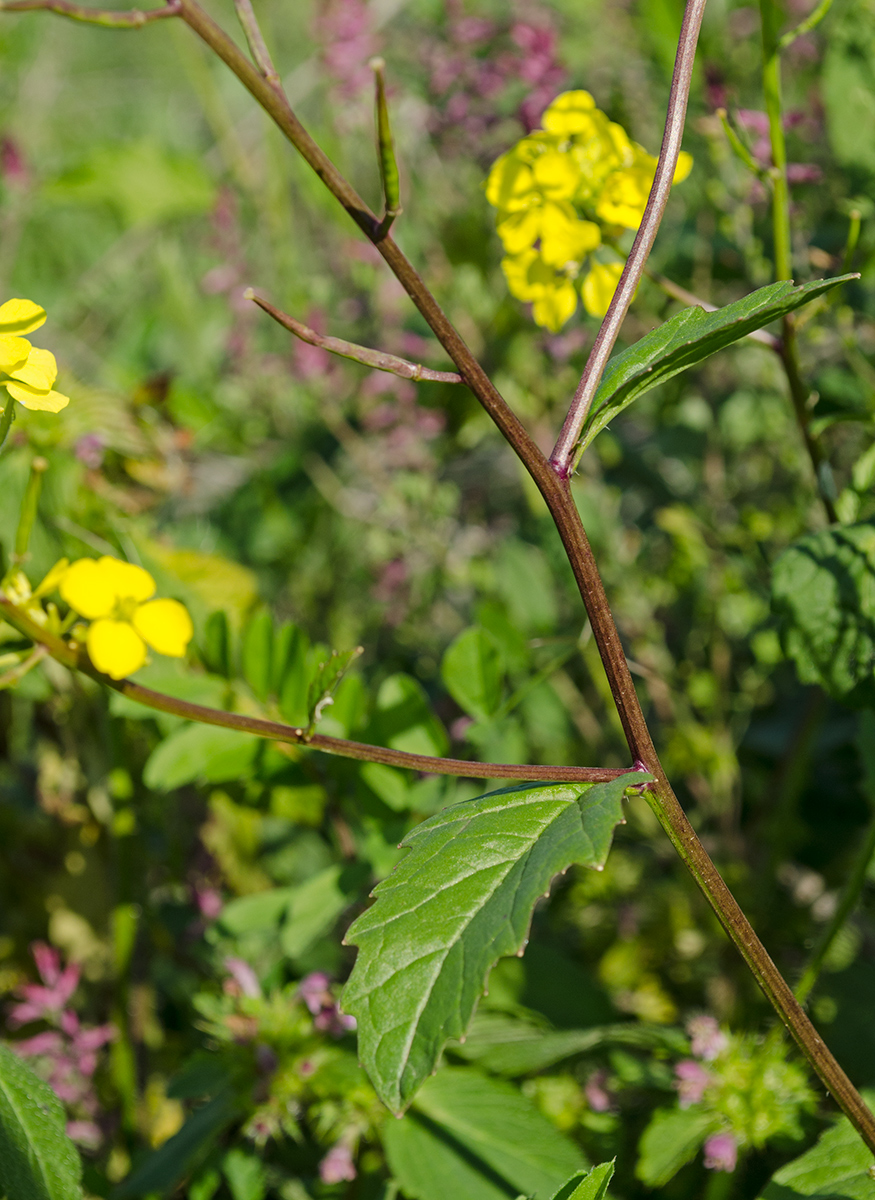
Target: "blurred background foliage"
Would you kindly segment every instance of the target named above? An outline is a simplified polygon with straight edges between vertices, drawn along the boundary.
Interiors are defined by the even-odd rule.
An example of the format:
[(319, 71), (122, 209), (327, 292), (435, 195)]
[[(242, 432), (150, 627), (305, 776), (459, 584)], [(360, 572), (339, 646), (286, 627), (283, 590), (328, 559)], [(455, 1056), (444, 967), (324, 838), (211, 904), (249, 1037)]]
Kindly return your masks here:
[[(536, 913), (529, 951), (496, 967), (475, 1025), (402, 1122), (388, 1121), (356, 1060), (354, 1035), (336, 1000), (352, 961), (341, 935), (398, 858), (397, 842), (423, 815), (486, 790), (479, 784), (355, 764), (153, 714), (47, 662), (0, 696), (0, 978), (8, 1038), (56, 1088), (85, 1157), (88, 1194), (260, 1200), (317, 1197), (548, 1197), (579, 1164), (619, 1156), (613, 1195), (758, 1196), (774, 1170), (816, 1141), (830, 1108), (771, 1026), (770, 1012), (642, 801), (634, 801), (604, 873), (570, 872)], [(42, 342), (56, 352), (70, 406), (59, 418), (21, 414), (0, 462), (0, 539), (8, 555), (33, 453), (50, 461), (27, 569), (34, 582), (62, 555), (114, 554), (143, 564), (195, 617), (197, 646), (185, 666), (152, 663), (137, 678), (185, 699), (305, 720), (307, 685), (329, 650), (363, 647), (319, 730), (417, 751), (516, 762), (626, 765), (626, 749), (571, 576), (542, 501), (466, 390), (373, 373), (291, 340), (242, 295), (249, 285), (315, 328), (443, 368), (442, 351), (378, 258), (228, 73), (173, 21), (115, 34), (29, 14), (0, 22), (0, 277), (3, 295), (30, 296), (50, 311)], [(771, 567), (782, 550), (825, 524), (777, 357), (749, 340), (652, 392), (596, 440), (573, 485), (665, 763), (698, 830), (779, 966), (794, 980), (831, 915), (875, 804), (872, 725), (786, 659), (770, 598)], [(491, 161), (533, 127), (558, 91), (582, 86), (649, 151), (658, 148), (681, 6), (674, 0), (444, 0), (264, 0), (258, 11), (293, 103), (306, 125), (372, 204), (378, 204), (369, 56), (385, 56), (405, 206), (396, 236), (541, 446), (550, 446), (596, 329), (581, 313), (560, 335), (545, 334), (507, 293), (483, 182)], [(871, 0), (837, 0), (826, 20), (785, 55), (797, 282), (854, 267), (862, 278), (804, 313), (800, 351), (843, 522), (874, 518), (875, 247), (869, 197), (875, 172), (875, 13)], [(765, 167), (758, 14), (752, 6), (713, 0), (706, 13), (685, 144), (696, 166), (670, 204), (651, 266), (701, 297), (721, 305), (771, 280), (771, 232), (765, 187), (732, 153), (714, 110), (724, 105)], [(810, 1010), (855, 1083), (875, 1085), (875, 914), (871, 890), (832, 946)], [(621, 338), (631, 343), (678, 307), (645, 281)], [(699, 1147), (728, 1130), (737, 1169), (708, 1171)], [(729, 1031), (698, 1051), (685, 1023), (704, 1012)], [(549, 1152), (553, 1168), (524, 1159), (522, 1129)], [(38, 970), (51, 996), (21, 1019)], [(475, 688), (459, 668), (475, 651), (484, 671)], [(860, 244), (846, 254), (852, 211), (862, 214)]]

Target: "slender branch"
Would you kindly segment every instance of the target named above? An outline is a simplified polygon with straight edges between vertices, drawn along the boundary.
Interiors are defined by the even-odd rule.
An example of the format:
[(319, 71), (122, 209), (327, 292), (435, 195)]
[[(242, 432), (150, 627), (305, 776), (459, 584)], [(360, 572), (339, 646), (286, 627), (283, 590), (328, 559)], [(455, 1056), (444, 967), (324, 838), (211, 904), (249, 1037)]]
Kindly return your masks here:
[(44, 645), (37, 645), (29, 656), (18, 664), (0, 675), (0, 690), (13, 686), (17, 683), (50, 653)]
[(810, 31), (820, 23), (830, 10), (833, 0), (820, 0), (820, 2), (810, 14), (798, 26), (782, 35), (778, 43), (781, 50), (786, 49), (799, 37)]
[(251, 0), (234, 0), (235, 8), (239, 20), (247, 40), (254, 62), (267, 82), (274, 88), (281, 88), (281, 83), (253, 9)]
[(836, 938), (857, 906), (867, 877), (868, 868), (875, 855), (875, 819), (873, 819), (855, 862), (834, 915), (815, 948), (795, 989), (795, 996), (803, 1005), (816, 983), (826, 958)]
[(181, 7), (179, 0), (171, 0), (162, 8), (143, 10), (136, 9), (121, 11), (107, 10), (75, 4), (65, 0), (0, 0), (0, 11), (6, 12), (49, 11), (76, 21), (114, 29), (138, 29), (151, 22), (180, 15)]
[[(644, 274), (650, 279), (664, 292), (671, 297), (689, 306), (702, 308), (705, 312), (714, 312), (718, 310), (718, 306), (702, 299), (663, 275), (653, 272), (649, 268), (645, 268)], [(753, 330), (745, 336), (762, 344), (775, 352), (780, 354), (781, 346), (780, 339), (764, 330)]]
[(459, 373), (434, 370), (390, 354), (364, 347), (336, 338), (321, 335), (257, 295), (252, 289), (248, 287), (243, 296), (254, 302), (287, 330), (304, 342), (372, 368), (416, 381), (428, 381), (457, 384), (463, 382)]
[(571, 474), (574, 453), (603, 372), (640, 281), (667, 204), (680, 151), (696, 49), (706, 0), (688, 0), (682, 25), (672, 81), (667, 115), (659, 158), (643, 219), (608, 310), (592, 348), (561, 432), (550, 458), (554, 470), (563, 478)]
[[(0, 593), (0, 612), (11, 625), (33, 641), (37, 647), (24, 666), (28, 669), (48, 654), (70, 670), (77, 670), (126, 697), (154, 710), (205, 724), (213, 725), (339, 756), (427, 773), (476, 778), (516, 779), (551, 782), (604, 782), (643, 768), (600, 768), (484, 763), (416, 754), (318, 734), (310, 734), (307, 729), (244, 714), (226, 712), (175, 698), (145, 687), (130, 679), (114, 680), (96, 670), (81, 647), (69, 644), (46, 630)], [(0, 678), (0, 687), (15, 681), (10, 677), (23, 669), (16, 668)]]
[(771, 185), (772, 179), (769, 173), (755, 161), (751, 152), (735, 131), (730, 122), (725, 108), (718, 108), (715, 113), (721, 122), (723, 129), (731, 148), (739, 159), (760, 181)]
[(0, 448), (2, 448), (8, 436), (13, 421), (15, 416), (14, 405), (15, 403), (11, 395), (7, 393), (2, 397), (5, 402), (5, 406), (0, 417)]
[[(771, 173), (773, 183), (772, 210), (775, 274), (777, 280), (792, 280), (792, 254), (789, 187), (787, 175), (787, 154), (783, 123), (780, 52), (781, 48), (777, 33), (779, 15), (774, 0), (760, 0), (762, 31), (763, 90), (768, 121), (773, 167)], [(835, 490), (830, 467), (810, 427), (809, 390), (805, 385), (801, 373), (796, 336), (796, 322), (793, 314), (787, 314), (782, 321), (781, 354), (795, 415), (814, 473), (819, 494), (830, 523), (836, 523)]]

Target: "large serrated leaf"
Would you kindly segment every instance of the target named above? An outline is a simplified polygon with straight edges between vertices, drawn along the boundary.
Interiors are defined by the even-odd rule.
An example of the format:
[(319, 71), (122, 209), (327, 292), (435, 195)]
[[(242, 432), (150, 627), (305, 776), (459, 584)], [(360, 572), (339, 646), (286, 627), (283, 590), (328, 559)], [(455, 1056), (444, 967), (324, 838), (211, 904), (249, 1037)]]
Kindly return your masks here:
[[(761, 1194), (761, 1200), (844, 1200), (875, 1200), (875, 1180), (870, 1172), (873, 1162), (873, 1156), (846, 1118), (842, 1118), (818, 1140), (815, 1146), (777, 1171)], [(875, 1102), (875, 1091), (870, 1090), (862, 1093), (870, 1108)]]
[(390, 1170), (405, 1194), (415, 1200), (508, 1200), (521, 1192), (540, 1200), (549, 1200), (572, 1172), (578, 1177), (587, 1164), (577, 1145), (561, 1134), (518, 1089), (467, 1068), (445, 1068), (423, 1085), (410, 1112), (398, 1122), (390, 1122), (383, 1133)]
[(42, 1081), (6, 1046), (0, 1044), (0, 1194), (11, 1200), (81, 1200), (81, 1162), (77, 1151), (65, 1132), (65, 1115), (62, 1105), (50, 1087)]
[(790, 281), (780, 281), (759, 289), (742, 299), (713, 312), (695, 306), (681, 311), (609, 362), (583, 429), (577, 453), (581, 453), (610, 421), (642, 394), (749, 334), (767, 325), (824, 293), (857, 276), (846, 275), (831, 279), (814, 281), (798, 287)]
[(650, 781), (649, 775), (630, 774), (602, 784), (552, 785), (507, 789), (453, 806), (415, 828), (402, 844), (410, 850), (391, 876), (374, 890), (379, 900), (350, 927), (346, 941), (360, 947), (356, 964), (344, 991), (343, 1008), (358, 1019), (359, 1055), (379, 1095), (393, 1112), (401, 1112), (434, 1068), (446, 1040), (463, 1035), (492, 966), (499, 957), (523, 951), (536, 899), (548, 892), (552, 878), (575, 863), (599, 869), (605, 863), (615, 827), (623, 819), (621, 801), (629, 785)]

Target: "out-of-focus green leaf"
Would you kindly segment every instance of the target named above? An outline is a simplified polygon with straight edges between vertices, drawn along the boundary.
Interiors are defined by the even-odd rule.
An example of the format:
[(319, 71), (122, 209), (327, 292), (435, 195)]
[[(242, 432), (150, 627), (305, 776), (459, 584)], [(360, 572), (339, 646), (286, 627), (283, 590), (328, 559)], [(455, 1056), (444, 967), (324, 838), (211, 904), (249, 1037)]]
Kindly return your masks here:
[(601, 784), (513, 788), (453, 806), (415, 828), (402, 843), (410, 851), (390, 877), (374, 889), (378, 901), (351, 926), (346, 940), (360, 948), (355, 967), (344, 991), (343, 1007), (358, 1018), (360, 1057), (382, 1099), (395, 1112), (402, 1111), (432, 1070), (447, 1039), (463, 1035), (494, 961), (524, 948), (535, 901), (548, 890), (553, 877), (573, 863), (599, 868), (606, 860), (615, 827), (623, 818), (621, 800), (631, 782), (646, 782), (650, 777), (636, 775)]
[(272, 617), (269, 611), (262, 609), (249, 620), (243, 630), (241, 638), (241, 668), (243, 677), (259, 700), (265, 701), (270, 693), (273, 668), (273, 654), (274, 638)]
[(286, 625), (280, 630), (277, 641), (277, 651), (274, 664), (276, 670), (275, 689), (279, 699), (280, 710), (285, 719), (297, 726), (307, 725), (309, 709), (310, 668), (309, 664), (310, 642), (305, 632), (293, 625)]
[(594, 1166), (589, 1172), (574, 1174), (551, 1200), (603, 1200), (607, 1193), (607, 1189), (614, 1174), (616, 1162), (612, 1161)]
[(680, 1031), (667, 1027), (631, 1022), (596, 1027), (591, 1029), (547, 1030), (502, 1014), (484, 1013), (475, 1016), (465, 1041), (452, 1044), (448, 1049), (455, 1056), (476, 1064), (489, 1072), (510, 1077), (516, 1077), (539, 1071), (575, 1055), (610, 1046), (622, 1046), (643, 1050), (665, 1050), (682, 1054), (688, 1052), (688, 1041)]
[(636, 1169), (636, 1177), (651, 1188), (664, 1185), (685, 1165), (691, 1161), (709, 1136), (720, 1128), (720, 1118), (714, 1113), (695, 1107), (684, 1109), (657, 1109), (644, 1131), (639, 1146), (639, 1159)]
[(366, 763), (361, 770), (361, 778), (370, 789), (390, 808), (397, 812), (406, 811), (410, 806), (410, 786), (404, 772), (378, 763)]
[(285, 953), (291, 957), (298, 957), (320, 936), (329, 930), (350, 902), (350, 892), (343, 884), (349, 886), (351, 874), (363, 884), (366, 873), (366, 869), (350, 872), (336, 865), (324, 870), (293, 889), (281, 935), (281, 944)]
[(548, 1200), (572, 1173), (579, 1174), (586, 1164), (579, 1149), (555, 1129), (524, 1096), (511, 1086), (465, 1068), (445, 1068), (423, 1085), (412, 1111), (398, 1122), (390, 1122), (385, 1128), (385, 1147), (390, 1168), (405, 1194), (415, 1200), (507, 1200), (520, 1192), (540, 1200)]
[(230, 633), (227, 614), (220, 610), (211, 613), (205, 622), (202, 650), (203, 661), (208, 670), (227, 679), (232, 675), (231, 662)]
[(432, 711), (426, 694), (419, 682), (406, 674), (395, 674), (384, 680), (377, 695), (376, 710), (368, 729), (366, 739), (374, 744), (387, 745), (392, 748), (425, 755), (445, 755), (449, 744), (445, 729)]
[(759, 289), (738, 301), (710, 313), (697, 306), (683, 310), (611, 360), (606, 369), (584, 426), (577, 452), (582, 452), (611, 420), (644, 393), (758, 329), (767, 325), (855, 276), (842, 276), (831, 279), (815, 281), (796, 287), (789, 281), (780, 281)]
[(837, 159), (845, 166), (858, 170), (862, 167), (875, 173), (875, 7), (870, 0), (855, 0), (840, 6), (831, 16), (830, 36), (827, 40), (822, 79), (822, 88), (826, 111), (829, 140)]
[(261, 740), (254, 735), (209, 725), (190, 724), (174, 733), (157, 747), (148, 760), (144, 769), (143, 778), (148, 787), (161, 791), (168, 791), (195, 781), (218, 782), (245, 777), (251, 771)]
[(852, 706), (868, 707), (875, 703), (875, 523), (869, 522), (812, 534), (795, 543), (778, 558), (774, 566), (772, 584), (773, 605), (781, 621), (781, 635), (786, 653), (794, 660), (801, 681), (821, 685), (832, 697)]
[[(227, 687), (223, 679), (189, 669), (184, 663), (166, 659), (155, 660), (136, 673), (136, 681), (143, 686), (181, 700), (210, 707), (221, 708), (225, 706)], [(112, 692), (109, 699), (112, 715), (134, 720), (155, 719), (164, 734), (168, 734), (187, 725), (185, 719), (172, 714), (159, 712), (118, 693)]]
[(235, 1147), (225, 1155), (222, 1166), (233, 1200), (263, 1200), (266, 1193), (265, 1171), (262, 1163), (255, 1155)]
[(81, 1200), (81, 1162), (77, 1151), (65, 1132), (66, 1118), (63, 1107), (52, 1089), (35, 1075), (16, 1054), (5, 1045), (0, 1044), (0, 1193), (10, 1200)]
[(201, 1161), (222, 1132), (237, 1116), (236, 1104), (228, 1094), (223, 1093), (202, 1106), (193, 1113), (178, 1132), (160, 1146), (126, 1179), (112, 1193), (113, 1200), (132, 1200), (156, 1194), (163, 1195), (171, 1191), (186, 1174)]
[[(777, 1171), (761, 1194), (761, 1200), (800, 1200), (804, 1197), (813, 1200), (875, 1200), (875, 1180), (870, 1173), (874, 1156), (844, 1116), (821, 1136), (815, 1146)], [(875, 1091), (869, 1090), (862, 1095), (871, 1108), (875, 1102)]]
[(151, 140), (134, 142), (122, 141), (96, 151), (88, 163), (69, 173), (57, 182), (49, 192), (53, 197), (88, 204), (110, 204), (128, 226), (144, 226), (158, 224), (173, 218), (207, 213), (213, 205), (215, 189), (199, 158), (172, 154)]
[(460, 633), (444, 654), (441, 666), (442, 677), (452, 697), (468, 715), (479, 720), (487, 720), (500, 706), (502, 689), (503, 667), (500, 653), (493, 639), (484, 629), (474, 626)]

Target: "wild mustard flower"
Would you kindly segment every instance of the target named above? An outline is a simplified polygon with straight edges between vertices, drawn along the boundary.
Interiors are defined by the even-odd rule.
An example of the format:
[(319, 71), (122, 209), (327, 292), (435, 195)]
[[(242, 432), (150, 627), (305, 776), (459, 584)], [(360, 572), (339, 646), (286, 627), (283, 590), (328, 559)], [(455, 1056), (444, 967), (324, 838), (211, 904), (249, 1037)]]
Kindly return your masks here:
[[(486, 184), (487, 201), (497, 210), (497, 231), (507, 252), (502, 264), (511, 294), (532, 304), (535, 322), (557, 333), (577, 309), (579, 286), (586, 310), (593, 316), (604, 316), (623, 266), (615, 257), (593, 257), (606, 242), (612, 242), (627, 229), (639, 228), (658, 161), (630, 139), (621, 126), (608, 120), (587, 91), (579, 90), (560, 94), (544, 113), (541, 129), (531, 133), (494, 163)], [(692, 167), (692, 157), (682, 152), (675, 175), (675, 183), (686, 177)]]
[(115, 679), (120, 679), (138, 670), (147, 661), (147, 647), (170, 657), (183, 657), (193, 634), (192, 622), (184, 605), (173, 599), (151, 599), (157, 587), (150, 574), (142, 567), (105, 556), (99, 559), (81, 559), (71, 565), (60, 580), (60, 595), (74, 611), (91, 622), (87, 631), (86, 646), (92, 662), (97, 669)]
[(57, 364), (53, 354), (46, 350), (34, 347), (23, 335), (31, 333), (40, 327), (46, 320), (45, 310), (30, 300), (12, 298), (0, 306), (0, 388), (5, 388), (9, 396), (29, 409), (57, 413), (68, 405), (70, 398), (52, 389), (57, 375)]

